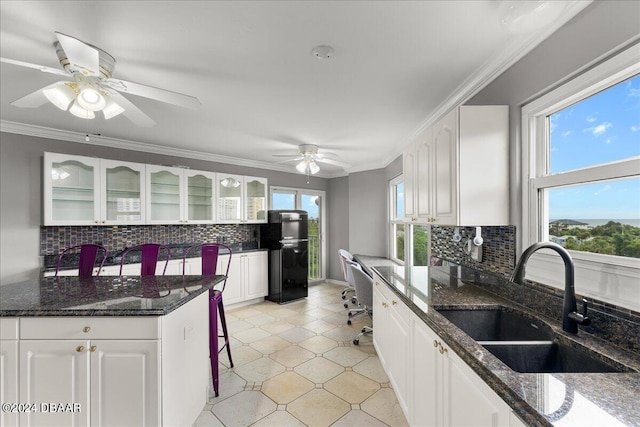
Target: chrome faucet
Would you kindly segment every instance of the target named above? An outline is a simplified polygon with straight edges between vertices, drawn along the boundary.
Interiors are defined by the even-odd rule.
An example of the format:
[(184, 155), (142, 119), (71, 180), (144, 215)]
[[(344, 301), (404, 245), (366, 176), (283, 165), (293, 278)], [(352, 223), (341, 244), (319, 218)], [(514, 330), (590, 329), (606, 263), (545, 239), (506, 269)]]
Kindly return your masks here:
[(586, 316), (587, 312), (587, 299), (583, 300), (583, 312), (578, 314), (577, 309), (574, 282), (574, 265), (571, 257), (565, 248), (555, 243), (549, 242), (540, 242), (532, 245), (523, 252), (510, 279), (513, 283), (523, 284), (525, 273), (525, 268), (527, 261), (532, 254), (538, 250), (545, 248), (554, 250), (562, 257), (565, 267), (565, 290), (563, 302), (562, 319), (562, 329), (566, 332), (576, 334), (578, 331), (578, 324), (586, 326), (590, 324), (590, 319)]

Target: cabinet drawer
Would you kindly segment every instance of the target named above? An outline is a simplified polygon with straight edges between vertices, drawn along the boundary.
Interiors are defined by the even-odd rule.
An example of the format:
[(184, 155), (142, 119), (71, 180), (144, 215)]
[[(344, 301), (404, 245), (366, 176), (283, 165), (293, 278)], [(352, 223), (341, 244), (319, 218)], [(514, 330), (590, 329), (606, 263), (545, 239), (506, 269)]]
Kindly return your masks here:
[(31, 317), (20, 319), (20, 339), (159, 339), (161, 331), (159, 317), (76, 317), (72, 318), (66, 317)]
[(376, 278), (374, 282), (374, 287), (379, 290), (382, 295), (387, 301), (391, 308), (395, 310), (398, 317), (405, 322), (406, 326), (410, 324), (411, 311), (403, 301), (380, 279)]
[(18, 340), (18, 318), (0, 318), (0, 339), (5, 340)]

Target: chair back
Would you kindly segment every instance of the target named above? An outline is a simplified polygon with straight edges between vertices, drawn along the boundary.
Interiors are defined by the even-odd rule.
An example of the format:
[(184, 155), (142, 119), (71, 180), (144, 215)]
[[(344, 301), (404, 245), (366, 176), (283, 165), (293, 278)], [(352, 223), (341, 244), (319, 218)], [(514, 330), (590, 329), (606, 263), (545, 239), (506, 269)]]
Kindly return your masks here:
[(354, 281), (355, 293), (359, 304), (369, 307), (373, 306), (373, 279), (363, 271), (360, 265), (356, 263), (351, 263), (349, 267), (353, 276)]
[(121, 256), (120, 267), (120, 275), (122, 275), (122, 271), (126, 258), (127, 254), (133, 251), (141, 251), (141, 276), (152, 276), (156, 274), (156, 268), (159, 257), (160, 250), (164, 250), (166, 254), (166, 259), (162, 275), (165, 274), (170, 258), (170, 250), (167, 245), (151, 243), (134, 246), (129, 248), (124, 251)]
[(350, 272), (348, 266), (347, 261), (353, 261), (354, 258), (352, 254), (346, 250), (342, 249), (339, 249), (338, 251), (341, 262), (341, 265), (343, 273), (344, 278), (351, 286), (353, 282), (349, 280), (350, 274)]
[(78, 276), (85, 277), (89, 277), (93, 275), (92, 273), (98, 258), (98, 254), (101, 253), (101, 259), (98, 270), (96, 275), (99, 275), (107, 256), (107, 251), (105, 247), (95, 244), (84, 244), (80, 245), (76, 245), (68, 248), (59, 254), (56, 265), (55, 276), (57, 276), (61, 265), (62, 258), (72, 252), (80, 251), (78, 267)]
[[(186, 250), (183, 256), (183, 276), (185, 273), (186, 260), (193, 249), (194, 250), (201, 249), (202, 269), (202, 276), (211, 275), (216, 275), (217, 273), (218, 260), (221, 249), (225, 249), (229, 255), (224, 273), (221, 272), (225, 277), (228, 276), (232, 254), (232, 250), (228, 245), (216, 243), (205, 243), (203, 244), (199, 244), (192, 246)], [(223, 283), (221, 292), (224, 291), (226, 284), (226, 277)]]

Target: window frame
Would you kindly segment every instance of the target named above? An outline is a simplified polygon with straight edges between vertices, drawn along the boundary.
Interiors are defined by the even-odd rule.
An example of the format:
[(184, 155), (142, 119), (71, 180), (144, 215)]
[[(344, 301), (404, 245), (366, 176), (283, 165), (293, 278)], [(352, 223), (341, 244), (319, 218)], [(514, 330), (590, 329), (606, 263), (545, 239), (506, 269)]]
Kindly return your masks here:
[(404, 182), (403, 174), (401, 174), (396, 177), (389, 180), (389, 238), (389, 258), (400, 265), (404, 265), (405, 262), (397, 257), (396, 237), (395, 230), (396, 226), (402, 224), (405, 228), (405, 250), (403, 254), (406, 258), (407, 236), (407, 225), (404, 220), (405, 219), (396, 217), (397, 209), (397, 185)]
[[(521, 123), (522, 127), (522, 231), (523, 249), (543, 239), (546, 234), (543, 228), (548, 221), (545, 200), (540, 195), (540, 190), (566, 185), (584, 184), (619, 178), (640, 176), (640, 157), (622, 160), (549, 175), (547, 168), (550, 153), (548, 116), (594, 94), (640, 73), (640, 44), (636, 44), (522, 107)], [(640, 310), (640, 286), (627, 298), (619, 294), (621, 289), (609, 290), (604, 284), (613, 284), (620, 280), (640, 280), (640, 259), (575, 251), (569, 251), (575, 263), (578, 291), (583, 295), (588, 295), (626, 306), (635, 310)], [(527, 267), (527, 278), (559, 288), (564, 288), (561, 259), (550, 253), (540, 252), (533, 256)], [(622, 290), (632, 288), (625, 282), (620, 284)]]

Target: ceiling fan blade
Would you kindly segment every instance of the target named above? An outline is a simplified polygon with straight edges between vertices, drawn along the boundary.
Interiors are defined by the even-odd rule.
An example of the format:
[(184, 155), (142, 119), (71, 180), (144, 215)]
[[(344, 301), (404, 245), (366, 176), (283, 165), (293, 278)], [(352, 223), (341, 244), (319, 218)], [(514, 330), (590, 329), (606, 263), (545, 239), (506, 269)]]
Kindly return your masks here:
[(28, 68), (36, 69), (43, 72), (59, 75), (65, 76), (69, 75), (65, 70), (59, 69), (30, 63), (11, 59), (2, 57), (0, 57), (0, 62), (11, 64)]
[(31, 93), (12, 102), (11, 101), (11, 105), (22, 108), (36, 108), (41, 106), (49, 102), (45, 95), (44, 95), (43, 91), (49, 88), (56, 86), (62, 82), (57, 82), (37, 90)]
[(346, 163), (331, 159), (321, 158), (316, 158), (315, 161), (329, 164), (344, 168), (350, 168), (352, 165)]
[(114, 99), (112, 100), (124, 109), (124, 112), (122, 114), (135, 124), (141, 127), (152, 127), (157, 123), (136, 106), (122, 95), (115, 91), (109, 91), (109, 95)]
[(291, 158), (302, 159), (303, 157), (303, 156), (296, 154), (274, 154), (273, 157), (287, 157)]
[(330, 152), (324, 152), (322, 153), (318, 153), (316, 156), (317, 159), (321, 159), (329, 157), (332, 158), (337, 158), (338, 156), (337, 154)]
[(275, 162), (278, 164), (281, 163), (285, 163), (290, 162), (299, 161), (303, 159), (303, 157), (299, 157), (295, 158), (291, 158)]
[(202, 105), (198, 99), (191, 96), (154, 87), (126, 81), (110, 78), (103, 84), (113, 89), (127, 93), (168, 103), (195, 110), (199, 109)]
[(75, 67), (86, 70), (90, 75), (99, 76), (99, 53), (97, 49), (73, 37), (63, 34), (59, 32), (55, 32), (56, 36), (66, 55), (70, 63)]

